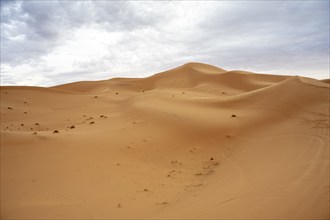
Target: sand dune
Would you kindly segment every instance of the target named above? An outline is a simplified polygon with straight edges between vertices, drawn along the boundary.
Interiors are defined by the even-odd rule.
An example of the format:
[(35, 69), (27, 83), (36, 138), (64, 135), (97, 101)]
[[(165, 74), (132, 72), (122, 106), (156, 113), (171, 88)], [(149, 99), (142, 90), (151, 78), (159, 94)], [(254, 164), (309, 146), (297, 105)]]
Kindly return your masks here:
[(228, 71), (202, 63), (188, 63), (180, 67), (145, 78), (121, 78), (92, 82), (78, 82), (47, 88), (35, 87), (1, 86), (1, 219), (109, 219), (113, 218), (172, 219), (329, 219), (329, 80), (318, 80), (296, 76), (286, 76), (259, 74), (241, 71)]

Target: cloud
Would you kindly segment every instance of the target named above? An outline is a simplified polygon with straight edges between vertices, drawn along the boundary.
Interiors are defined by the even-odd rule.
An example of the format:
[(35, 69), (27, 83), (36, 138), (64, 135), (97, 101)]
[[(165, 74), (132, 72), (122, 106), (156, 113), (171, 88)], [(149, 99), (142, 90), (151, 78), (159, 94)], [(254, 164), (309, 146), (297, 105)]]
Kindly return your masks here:
[(48, 86), (80, 80), (96, 80), (114, 77), (142, 77), (192, 61), (205, 62), (227, 69), (243, 69), (251, 71), (299, 75), (322, 78), (329, 77), (329, 9), (327, 1), (229, 1), (207, 2), (152, 2), (129, 1), (125, 2), (109, 1), (1, 1), (1, 85), (33, 85)]

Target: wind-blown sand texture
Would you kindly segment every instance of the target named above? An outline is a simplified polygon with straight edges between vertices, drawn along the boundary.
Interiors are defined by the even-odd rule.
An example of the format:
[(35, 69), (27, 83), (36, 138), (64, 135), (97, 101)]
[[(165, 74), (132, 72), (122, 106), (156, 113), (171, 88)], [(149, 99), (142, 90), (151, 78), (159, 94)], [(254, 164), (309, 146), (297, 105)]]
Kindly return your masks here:
[(241, 71), (228, 71), (202, 63), (188, 63), (180, 67), (145, 78), (121, 78), (92, 82), (78, 82), (48, 88), (19, 86), (1, 87), (1, 218), (6, 219), (68, 219), (72, 218), (85, 219), (137, 218), (192, 219), (329, 219), (329, 82), (296, 76), (285, 76), (258, 74)]

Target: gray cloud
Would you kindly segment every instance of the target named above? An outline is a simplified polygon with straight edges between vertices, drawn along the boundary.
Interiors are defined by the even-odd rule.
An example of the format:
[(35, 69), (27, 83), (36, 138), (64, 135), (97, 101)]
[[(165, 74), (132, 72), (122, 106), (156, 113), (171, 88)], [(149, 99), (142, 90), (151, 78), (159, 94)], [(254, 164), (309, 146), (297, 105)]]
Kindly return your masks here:
[(179, 65), (186, 62), (196, 61), (209, 63), (227, 69), (242, 69), (263, 72), (299, 75), (322, 78), (329, 77), (329, 6), (327, 1), (229, 1), (207, 2), (149, 2), (129, 1), (125, 2), (109, 1), (1, 1), (1, 84), (53, 85), (78, 80), (96, 80), (119, 76), (131, 77), (144, 76)]

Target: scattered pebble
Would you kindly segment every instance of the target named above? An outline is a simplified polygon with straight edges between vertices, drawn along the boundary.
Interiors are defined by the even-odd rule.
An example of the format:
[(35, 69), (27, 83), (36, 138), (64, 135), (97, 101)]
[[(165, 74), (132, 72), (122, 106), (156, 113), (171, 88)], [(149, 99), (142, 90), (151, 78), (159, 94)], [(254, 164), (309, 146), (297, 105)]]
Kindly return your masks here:
[(70, 125), (70, 129), (74, 129), (75, 127), (73, 124), (71, 127)]
[(238, 117), (234, 114), (232, 115), (230, 116), (232, 117)]
[(94, 124), (96, 122), (93, 121), (88, 124)]
[(53, 133), (59, 133), (59, 131), (58, 130), (54, 130)]
[(13, 108), (12, 107), (8, 107), (9, 110), (13, 110)]

